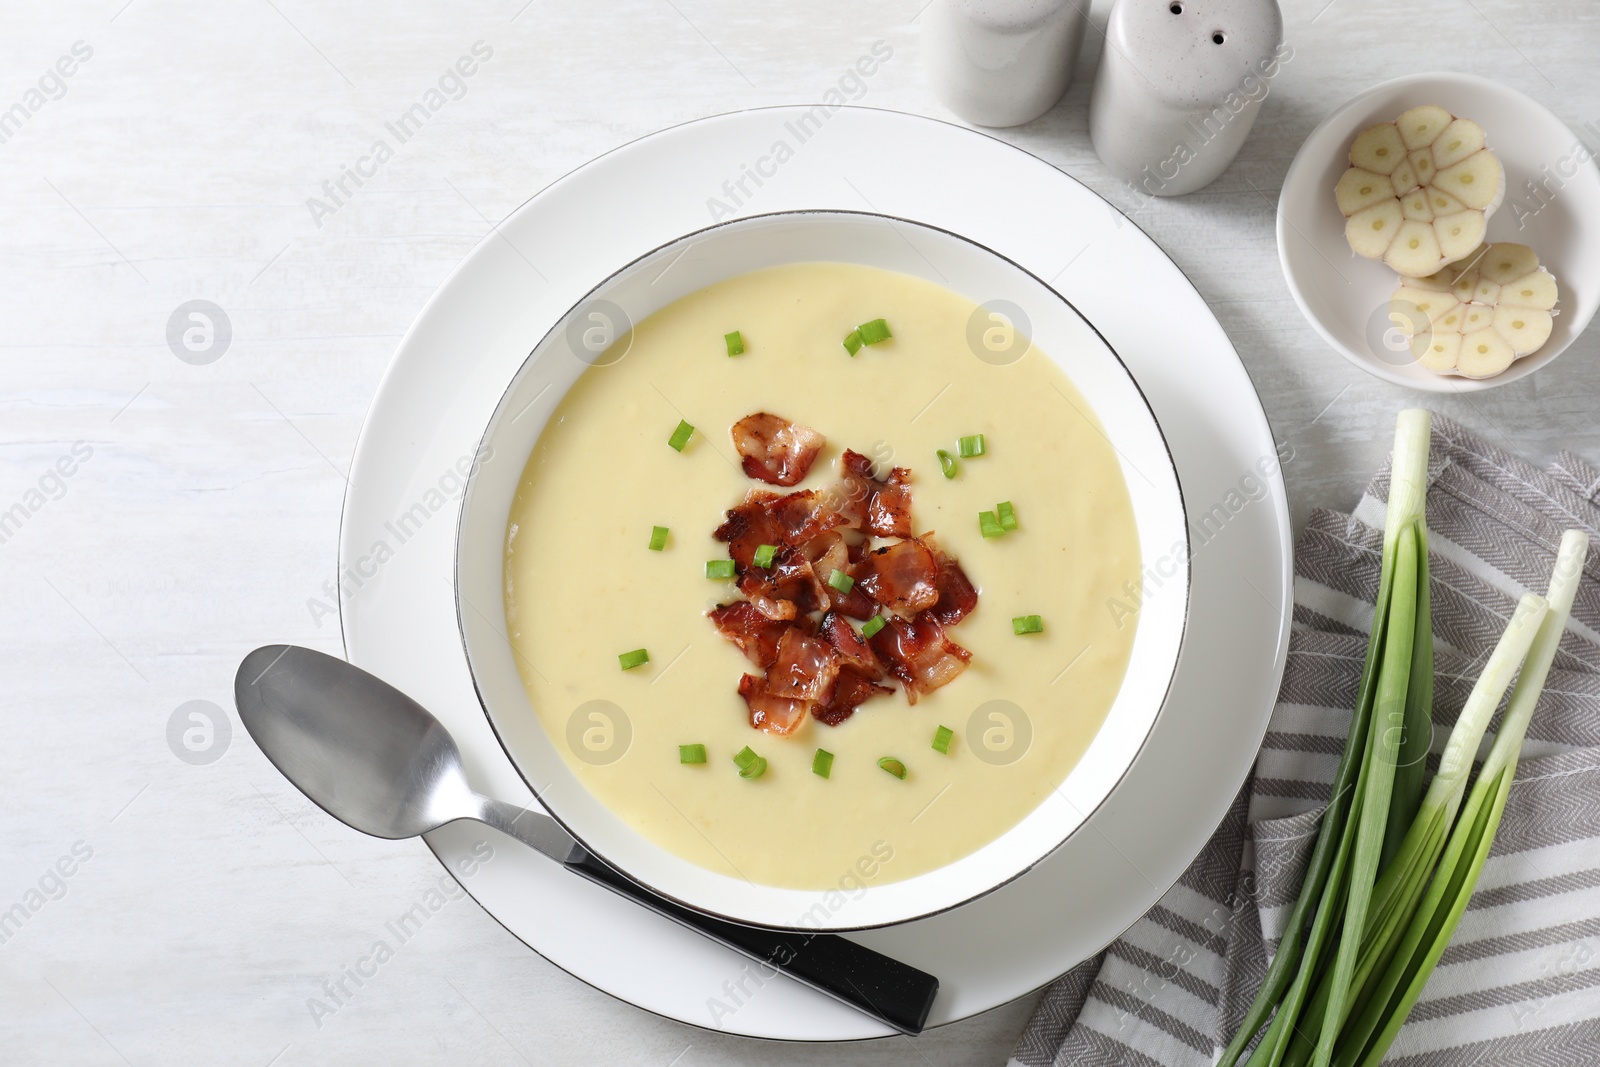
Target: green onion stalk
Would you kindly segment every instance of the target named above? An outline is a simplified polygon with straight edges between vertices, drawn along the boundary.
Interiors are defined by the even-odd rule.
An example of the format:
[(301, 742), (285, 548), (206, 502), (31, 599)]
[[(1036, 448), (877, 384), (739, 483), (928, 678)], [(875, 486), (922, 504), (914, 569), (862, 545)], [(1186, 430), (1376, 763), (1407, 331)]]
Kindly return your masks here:
[[(1456, 928), (1477, 883), (1503, 813), (1526, 731), (1564, 632), (1588, 552), (1589, 539), (1582, 531), (1568, 530), (1562, 538), (1545, 606), (1493, 746), (1461, 811), (1426, 891), (1363, 1006), (1339, 1038), (1338, 1067), (1373, 1067), (1381, 1061), (1420, 994)], [(1462, 763), (1470, 765), (1473, 750), (1456, 754)]]
[[(1570, 530), (1561, 541), (1548, 596), (1524, 595), (1456, 721), (1431, 783), (1422, 770), (1431, 743), (1432, 645), (1424, 505), (1429, 427), (1427, 412), (1406, 411), (1398, 421), (1378, 594), (1367, 655), (1346, 745), (1299, 896), (1281, 946), (1243, 1023), (1218, 1064), (1233, 1067), (1266, 1023), (1250, 1067), (1376, 1067), (1389, 1048), (1459, 923), (1485, 862), (1506, 803), (1526, 729), (1555, 656), (1587, 558), (1588, 535)], [(1507, 688), (1512, 690), (1498, 736), (1468, 793), (1474, 758)]]
[[(1443, 752), (1439, 767), (1392, 861), (1381, 872), (1373, 891), (1332, 1050), (1335, 1067), (1372, 1067), (1380, 1062), (1410, 1011), (1459, 922), (1489, 852), (1508, 795), (1522, 741), (1563, 633), (1587, 554), (1589, 538), (1580, 531), (1569, 531), (1561, 542), (1548, 596), (1524, 595), (1465, 704)], [(1315, 995), (1293, 1033), (1282, 1062), (1290, 1067), (1303, 1067), (1325, 1043), (1335, 974), (1331, 966), (1322, 972)], [(1494, 713), (1514, 676), (1516, 680), (1498, 736), (1463, 806), (1474, 759)]]
[[(1414, 661), (1432, 662), (1432, 630), (1418, 592), (1427, 588), (1425, 501), (1432, 416), (1425, 410), (1412, 409), (1401, 412), (1397, 424), (1379, 582), (1367, 654), (1347, 739), (1301, 889), (1264, 982), (1234, 1038), (1221, 1057), (1218, 1067), (1234, 1067), (1269, 1016), (1273, 1020), (1251, 1058), (1252, 1067), (1276, 1067), (1284, 1061), (1313, 982), (1326, 965), (1325, 954), (1341, 921), (1362, 929), (1385, 834), (1397, 763), (1409, 737), (1408, 722), (1429, 716), (1432, 690), (1414, 690), (1409, 681)], [(1334, 964), (1353, 971), (1354, 959)], [(1366, 884), (1353, 895), (1349, 890), (1364, 879)]]
[[(1461, 711), (1444, 750), (1439, 767), (1394, 859), (1377, 879), (1351, 983), (1356, 992), (1339, 1019), (1339, 1024), (1369, 1003), (1374, 983), (1398, 948), (1396, 933), (1412, 919), (1461, 803), (1475, 755), (1494, 712), (1527, 653), (1546, 614), (1545, 599), (1531, 594), (1522, 599)], [(1283, 1062), (1288, 1067), (1304, 1067), (1325, 1030), (1333, 974), (1325, 975)]]
[[(1385, 534), (1385, 562), (1393, 557), (1396, 574), (1372, 724), (1368, 732), (1368, 748), (1358, 780), (1360, 802), (1352, 844), (1342, 926), (1345, 931), (1364, 931), (1388, 828), (1396, 771), (1405, 732), (1418, 620), (1419, 557), (1427, 551), (1418, 544), (1423, 538), (1429, 423), (1427, 412), (1402, 412), (1393, 461)], [(1360, 937), (1340, 936), (1328, 980), (1330, 991), (1314, 1061), (1317, 1067), (1330, 1065), (1339, 1023), (1344, 1017), (1359, 951)], [(1406, 418), (1419, 413), (1420, 447)]]

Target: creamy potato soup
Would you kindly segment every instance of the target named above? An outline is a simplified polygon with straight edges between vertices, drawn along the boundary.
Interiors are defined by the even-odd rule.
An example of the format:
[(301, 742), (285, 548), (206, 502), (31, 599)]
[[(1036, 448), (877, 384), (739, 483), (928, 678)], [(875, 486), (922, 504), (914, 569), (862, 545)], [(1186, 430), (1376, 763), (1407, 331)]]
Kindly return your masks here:
[[(975, 304), (926, 280), (858, 265), (807, 262), (737, 276), (683, 298), (637, 324), (620, 360), (586, 370), (558, 407), (527, 462), (512, 508), (505, 553), (506, 617), (527, 694), (546, 731), (583, 784), (647, 839), (705, 868), (761, 884), (806, 889), (834, 888), (867, 860), (875, 882), (902, 880), (968, 855), (1014, 826), (1066, 778), (1102, 724), (1127, 669), (1136, 621), (1107, 608), (1142, 571), (1134, 518), (1115, 452), (1068, 377), (1037, 348), (1005, 366), (978, 359), (968, 341)], [(956, 562), (977, 592), (976, 606), (943, 634), (971, 657), (954, 677), (911, 702), (894, 677), (836, 726), (802, 714), (784, 735), (756, 729), (739, 681), (764, 672), (707, 617), (711, 609), (747, 600), (734, 579), (706, 575), (730, 567), (730, 545), (712, 535), (752, 489), (779, 494), (838, 486), (846, 449), (868, 457), (880, 479), (893, 467), (910, 471), (910, 528)], [(791, 488), (755, 480), (742, 471), (730, 428), (754, 413), (771, 413), (826, 438), (803, 479)], [(848, 354), (841, 339), (881, 318), (892, 336)], [(997, 519), (1000, 502), (1011, 504), (1012, 529), (980, 529), (980, 512)], [(981, 433), (983, 454), (961, 459), (959, 441)], [(682, 421), (695, 427), (681, 451), (668, 444)], [(897, 542), (890, 536), (850, 548), (852, 555)], [(827, 778), (817, 773), (819, 748), (832, 755)], [(941, 470), (940, 449), (955, 459), (954, 478)], [(641, 650), (649, 661), (625, 669), (625, 655)]]

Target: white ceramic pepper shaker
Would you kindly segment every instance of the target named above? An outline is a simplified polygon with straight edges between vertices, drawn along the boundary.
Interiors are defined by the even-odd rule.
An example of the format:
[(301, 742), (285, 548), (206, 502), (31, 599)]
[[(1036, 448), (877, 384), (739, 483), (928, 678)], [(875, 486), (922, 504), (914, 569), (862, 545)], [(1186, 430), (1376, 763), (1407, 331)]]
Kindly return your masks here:
[(941, 102), (966, 121), (985, 127), (1009, 127), (1028, 122), (1050, 109), (1069, 85), (1087, 24), (1088, 0), (932, 0), (923, 17), (922, 56), (924, 71)]
[(1283, 42), (1283, 23), (1277, 0), (1117, 0), (1109, 15), (1104, 53), (1094, 82), (1090, 105), (1090, 135), (1095, 150), (1111, 172), (1152, 195), (1173, 196), (1200, 190), (1221, 174), (1241, 148), (1276, 75), (1294, 53)]

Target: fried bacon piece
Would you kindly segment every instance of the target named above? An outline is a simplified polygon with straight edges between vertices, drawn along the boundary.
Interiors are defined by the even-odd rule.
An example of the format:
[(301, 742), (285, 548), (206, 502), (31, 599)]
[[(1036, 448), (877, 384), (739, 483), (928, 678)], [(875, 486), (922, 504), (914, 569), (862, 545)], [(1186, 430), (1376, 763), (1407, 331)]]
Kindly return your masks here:
[(779, 641), (786, 627), (785, 623), (771, 619), (749, 601), (738, 601), (715, 608), (708, 614), (720, 633), (731, 641), (756, 665), (763, 668), (770, 667), (777, 659)]
[[(723, 523), (713, 531), (714, 539), (729, 544), (729, 553), (742, 571), (750, 566), (756, 549), (765, 543), (781, 547), (803, 545), (848, 524), (848, 517), (836, 510), (828, 496), (810, 489), (781, 496), (762, 490), (752, 490), (740, 504), (727, 511)], [(810, 558), (831, 546), (831, 542), (825, 542)]]
[(782, 539), (779, 543), (787, 545), (800, 545), (848, 523), (847, 517), (836, 510), (827, 495), (811, 490), (804, 490), (770, 500), (765, 506), (769, 516)]
[(804, 478), (826, 442), (824, 436), (812, 429), (767, 412), (759, 412), (742, 418), (731, 427), (731, 435), (735, 448), (743, 458), (743, 470), (747, 476), (772, 484), (788, 487), (796, 484)]
[(896, 467), (891, 470), (887, 481), (874, 494), (868, 511), (867, 530), (876, 536), (909, 536), (911, 532), (911, 511), (910, 472), (908, 468)]
[(859, 584), (869, 597), (903, 618), (910, 618), (935, 605), (938, 599), (939, 562), (935, 551), (917, 539), (910, 538), (871, 551), (861, 566), (864, 572)]
[(877, 605), (861, 586), (861, 579), (872, 572), (872, 566), (864, 561), (868, 553), (866, 542), (852, 543), (846, 538), (846, 563), (838, 568), (851, 577), (854, 583), (848, 593), (841, 593), (833, 587), (827, 587), (832, 610), (859, 620), (867, 620), (877, 613)]
[(764, 544), (781, 545), (785, 530), (771, 513), (770, 505), (781, 498), (777, 494), (759, 490), (751, 490), (743, 502), (726, 512), (725, 520), (713, 533), (714, 539), (729, 544), (729, 554), (741, 571), (750, 567), (756, 549)]
[(743, 674), (738, 685), (738, 693), (746, 702), (751, 726), (771, 734), (780, 735), (792, 734), (803, 722), (811, 705), (806, 701), (781, 698), (770, 693), (767, 687), (767, 680), (751, 674)]
[(926, 614), (912, 620), (892, 619), (870, 639), (870, 645), (889, 670), (904, 686), (908, 702), (914, 705), (919, 696), (947, 684), (964, 670), (971, 658), (971, 653), (948, 639), (939, 623)]
[(827, 699), (811, 710), (813, 716), (827, 725), (837, 725), (849, 717), (861, 703), (876, 695), (893, 693), (891, 688), (877, 684), (884, 676), (884, 670), (871, 648), (840, 614), (830, 613), (822, 618), (818, 635), (833, 648), (840, 663), (839, 673), (832, 692)]
[(820, 639), (832, 647), (842, 667), (848, 667), (866, 675), (872, 681), (882, 680), (884, 670), (871, 648), (855, 629), (840, 614), (829, 612), (821, 621), (818, 632)]
[(777, 554), (771, 568), (748, 567), (738, 581), (739, 588), (763, 614), (775, 619), (794, 619), (804, 613), (821, 609), (828, 603), (827, 588), (801, 553), (794, 549), (784, 549)]
[(752, 572), (739, 582), (740, 591), (750, 598), (750, 602), (761, 614), (775, 621), (788, 622), (804, 617), (795, 602), (777, 595), (775, 590), (758, 575)]
[(933, 543), (929, 534), (919, 539), (933, 551), (938, 561), (937, 600), (926, 612), (943, 626), (948, 627), (956, 624), (976, 607), (978, 596), (977, 591), (965, 574), (957, 560), (941, 553)]
[(835, 569), (846, 569), (850, 565), (849, 550), (842, 535), (832, 529), (809, 539), (799, 547), (800, 552), (811, 562), (818, 573), (825, 576)]
[(786, 629), (779, 642), (776, 661), (769, 668), (766, 680), (766, 691), (771, 695), (785, 699), (813, 703), (820, 701), (831, 692), (840, 667), (839, 657), (827, 642), (793, 627)]
[[(858, 581), (849, 593), (840, 596), (833, 590), (831, 595), (834, 610), (851, 618), (864, 621), (873, 617), (877, 612), (877, 606), (861, 587)], [(857, 565), (846, 571), (853, 577), (857, 577), (865, 569)]]
[(849, 518), (852, 526), (881, 537), (911, 537), (911, 474), (908, 468), (894, 467), (884, 480), (877, 479), (872, 461), (863, 454), (848, 449), (840, 459), (843, 478), (838, 509)]
[(883, 694), (892, 694), (893, 689), (878, 684), (871, 678), (854, 667), (844, 666), (840, 670), (832, 695), (827, 701), (812, 708), (812, 716), (827, 725), (836, 726), (849, 718), (860, 705), (873, 696)]
[(833, 531), (829, 531), (801, 545), (799, 551), (809, 559), (812, 572), (818, 581), (822, 608), (836, 607), (848, 595), (825, 583), (835, 569), (849, 574), (851, 565), (848, 556), (848, 549), (841, 535)]

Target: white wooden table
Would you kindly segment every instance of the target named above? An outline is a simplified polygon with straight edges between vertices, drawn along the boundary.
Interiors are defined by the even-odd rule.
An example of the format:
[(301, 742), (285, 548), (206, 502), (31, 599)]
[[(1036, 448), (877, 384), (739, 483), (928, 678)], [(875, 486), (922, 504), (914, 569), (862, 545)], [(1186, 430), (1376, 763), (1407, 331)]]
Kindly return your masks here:
[[(308, 1009), (442, 874), (420, 842), (377, 843), (333, 823), (280, 779), (236, 724), (214, 763), (186, 763), (168, 742), (169, 721), (190, 700), (231, 709), (231, 676), (243, 652), (272, 639), (339, 651), (336, 622), (307, 608), (332, 578), (343, 479), (363, 414), (393, 348), (427, 296), (491, 225), (548, 182), (604, 151), (668, 124), (744, 107), (816, 100), (875, 39), (894, 47), (860, 103), (948, 117), (922, 84), (915, 19), (923, 0), (772, 5), (720, 0), (487, 0), (330, 5), (301, 0), (62, 0), (48, 5), (6, 0), (0, 27), (0, 509), (0, 626), (0, 1059), (8, 1064), (615, 1063), (1003, 1063), (1032, 1003), (1024, 1001), (923, 1037), (839, 1047), (766, 1046), (663, 1021), (584, 986), (533, 954), (467, 899), (450, 901), (329, 1014)], [(1362, 374), (1324, 346), (1299, 316), (1278, 273), (1273, 234), (1275, 192), (1299, 142), (1326, 110), (1365, 85), (1423, 67), (1493, 75), (1545, 102), (1574, 127), (1600, 120), (1600, 11), (1591, 0), (1430, 0), (1287, 0), (1288, 62), (1239, 161), (1212, 187), (1182, 200), (1145, 203), (1102, 170), (1086, 138), (1086, 105), (1099, 34), (1069, 95), (1039, 122), (1003, 134), (1128, 208), (1195, 281), (1239, 347), (1280, 437), (1295, 446), (1286, 473), (1297, 523), (1315, 506), (1348, 507), (1387, 446), (1394, 410), (1419, 398)], [(1505, 389), (1434, 406), (1539, 463), (1563, 446), (1600, 460), (1600, 332), (1592, 331), (1551, 368)], [(193, 298), (224, 308), (233, 336), (219, 360), (193, 365), (168, 346), (168, 317)], [(385, 130), (480, 41), (474, 74), (403, 145)], [(334, 205), (322, 187), (358, 165), (369, 174)], [(379, 136), (398, 146), (391, 159), (361, 161)], [(1436, 40), (1406, 39), (1423, 27), (1447, 27)]]

